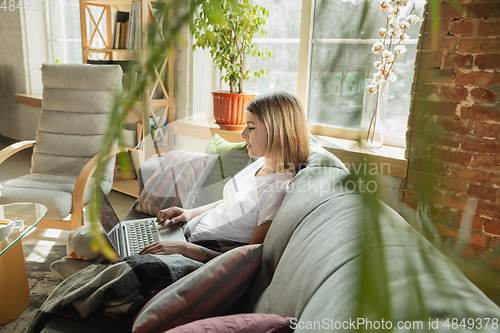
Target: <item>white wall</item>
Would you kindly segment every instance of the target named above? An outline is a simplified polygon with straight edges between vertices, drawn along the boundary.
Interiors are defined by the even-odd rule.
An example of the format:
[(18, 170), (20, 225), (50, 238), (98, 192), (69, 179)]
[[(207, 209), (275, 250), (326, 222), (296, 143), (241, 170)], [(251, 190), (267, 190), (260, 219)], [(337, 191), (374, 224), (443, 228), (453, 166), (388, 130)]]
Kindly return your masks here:
[(32, 94), (41, 94), (43, 90), (41, 75), (41, 68), (43, 63), (48, 61), (47, 52), (47, 44), (45, 26), (45, 17), (41, 11), (25, 11), (24, 23), (25, 25), (25, 37), (24, 41), (25, 53), (25, 67), (27, 71), (26, 75), (27, 93)]
[(23, 58), (21, 18), (18, 10), (11, 12), (2, 10), (0, 13), (0, 135), (13, 138), (19, 136), (20, 126), (18, 126), (19, 116), (16, 111), (16, 105), (13, 98), (14, 93), (26, 93), (25, 78), (25, 72)]
[(182, 34), (186, 41), (186, 45), (182, 46), (178, 52), (174, 64), (174, 119), (184, 118), (190, 115), (192, 99), (192, 91), (190, 88), (192, 53), (188, 45), (190, 41), (189, 31), (187, 27), (182, 30)]
[[(38, 124), (40, 109), (14, 103), (14, 93), (41, 93), (41, 77), (38, 69), (45, 58), (44, 41), (43, 31), (38, 26), (43, 18), (40, 14), (33, 11), (27, 14), (25, 21), (22, 17), (22, 13), (16, 7), (16, 11), (0, 11), (0, 135), (17, 140), (23, 140), (34, 139)], [(30, 59), (28, 59), (26, 50), (22, 47), (24, 43), (30, 50)], [(34, 78), (30, 79), (30, 71), (34, 74)]]
[(191, 46), (194, 41), (186, 26), (182, 32), (187, 43), (179, 49), (175, 64), (175, 85), (174, 90), (175, 94), (174, 98), (175, 108), (175, 119), (179, 119), (201, 113), (205, 113), (208, 119), (213, 117), (213, 107), (212, 96), (210, 91), (216, 88), (214, 69), (214, 65), (209, 51), (198, 48), (193, 51)]
[(192, 105), (193, 114), (203, 113), (204, 112), (208, 118), (213, 117), (213, 102), (210, 90), (216, 89), (214, 66), (209, 50), (204, 50), (197, 48), (193, 53), (193, 61), (192, 65), (193, 71), (193, 107)]

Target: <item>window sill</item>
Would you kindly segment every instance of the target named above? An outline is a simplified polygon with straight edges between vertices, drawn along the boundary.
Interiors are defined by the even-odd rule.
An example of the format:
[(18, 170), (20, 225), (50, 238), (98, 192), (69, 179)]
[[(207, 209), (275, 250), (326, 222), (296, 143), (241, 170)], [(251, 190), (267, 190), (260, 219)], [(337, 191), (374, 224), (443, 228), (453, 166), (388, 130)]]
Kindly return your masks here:
[[(358, 168), (360, 163), (367, 162), (367, 169), (369, 173), (374, 167), (369, 163), (376, 163), (376, 170), (383, 174), (403, 179), (406, 178), (407, 161), (405, 158), (405, 148), (389, 146), (384, 146), (380, 149), (376, 150), (370, 150), (359, 148), (357, 141), (337, 138), (320, 135), (315, 135), (320, 145), (335, 155), (345, 163), (348, 167), (351, 166)], [(174, 122), (172, 127), (174, 134), (203, 139), (207, 139), (207, 135), (211, 135), (218, 134), (229, 142), (242, 142), (240, 132), (234, 131), (222, 130), (215, 124), (214, 119), (206, 119), (203, 114), (183, 119)], [(14, 98), (16, 103), (42, 108), (42, 100), (41, 95), (15, 94)], [(205, 130), (210, 129), (210, 134)]]
[[(321, 146), (335, 155), (340, 159), (349, 167), (359, 168), (359, 164), (364, 162), (368, 163), (366, 167), (368, 173), (376, 168), (376, 172), (402, 179), (406, 178), (407, 161), (405, 158), (405, 148), (389, 146), (384, 146), (380, 149), (376, 150), (370, 150), (359, 148), (358, 141), (337, 138), (319, 135), (314, 135)], [(207, 127), (210, 129), (211, 135), (218, 134), (229, 142), (242, 142), (240, 132), (234, 131), (222, 130), (215, 124), (214, 119), (207, 119), (203, 115), (190, 117), (174, 122), (173, 131), (175, 135), (183, 135), (203, 139), (207, 139)], [(375, 163), (376, 167), (370, 164)]]
[(31, 106), (39, 108), (42, 108), (42, 94), (32, 94), (34, 95), (28, 94), (16, 94), (15, 93), (14, 98), (15, 103), (25, 105)]
[[(348, 167), (360, 168), (359, 163), (368, 163), (366, 169), (369, 174), (372, 170), (385, 175), (389, 175), (397, 178), (406, 179), (407, 162), (405, 155), (405, 148), (389, 146), (385, 145), (381, 148), (376, 150), (371, 150), (360, 148), (358, 141), (331, 137), (314, 135), (317, 139), (319, 144), (339, 158)], [(370, 164), (375, 163), (376, 167)]]

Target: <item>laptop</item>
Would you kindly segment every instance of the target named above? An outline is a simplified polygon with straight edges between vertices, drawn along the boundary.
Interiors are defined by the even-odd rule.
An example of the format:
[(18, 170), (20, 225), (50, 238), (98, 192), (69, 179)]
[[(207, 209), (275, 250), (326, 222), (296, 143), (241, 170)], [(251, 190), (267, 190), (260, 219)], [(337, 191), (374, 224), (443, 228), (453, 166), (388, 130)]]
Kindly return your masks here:
[(100, 196), (101, 210), (98, 216), (100, 222), (111, 244), (119, 256), (121, 258), (138, 253), (147, 245), (160, 241), (186, 241), (182, 229), (179, 225), (171, 225), (169, 219), (165, 226), (161, 226), (156, 223), (156, 217), (136, 220), (124, 221), (120, 222), (118, 217), (100, 186), (96, 186), (96, 195)]

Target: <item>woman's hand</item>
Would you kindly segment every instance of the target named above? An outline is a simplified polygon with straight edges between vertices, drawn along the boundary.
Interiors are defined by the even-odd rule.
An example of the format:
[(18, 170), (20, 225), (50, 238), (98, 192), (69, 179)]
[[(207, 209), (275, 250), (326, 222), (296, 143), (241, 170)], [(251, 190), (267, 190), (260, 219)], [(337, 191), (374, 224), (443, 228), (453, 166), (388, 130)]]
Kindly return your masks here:
[(140, 255), (147, 254), (160, 255), (183, 254), (183, 248), (186, 242), (176, 241), (162, 241), (160, 242), (154, 243), (147, 246), (139, 252)]
[(223, 253), (218, 252), (193, 244), (189, 242), (175, 241), (161, 241), (147, 246), (138, 253), (141, 255), (145, 254), (160, 255), (165, 255), (180, 254), (186, 257), (200, 262), (205, 263)]
[(163, 210), (160, 210), (157, 216), (157, 223), (162, 226), (165, 225), (166, 221), (170, 219), (172, 224), (175, 224), (179, 222), (184, 222), (192, 218), (191, 210), (189, 210), (173, 206)]

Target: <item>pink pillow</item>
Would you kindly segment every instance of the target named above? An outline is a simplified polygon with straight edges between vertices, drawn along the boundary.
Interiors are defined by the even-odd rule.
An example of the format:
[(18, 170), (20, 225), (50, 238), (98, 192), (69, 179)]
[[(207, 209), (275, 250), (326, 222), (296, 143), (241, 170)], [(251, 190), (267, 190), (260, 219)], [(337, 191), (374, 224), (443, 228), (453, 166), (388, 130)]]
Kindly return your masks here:
[(158, 168), (146, 183), (142, 192), (133, 205), (134, 210), (156, 216), (160, 210), (173, 206), (182, 207), (188, 209), (193, 207), (196, 196), (218, 158), (217, 154), (194, 153), (181, 150), (170, 151), (164, 158), (162, 162)]
[(290, 321), (292, 317), (284, 318), (278, 315), (270, 314), (245, 313), (241, 314), (209, 318), (195, 321), (181, 326), (176, 327), (165, 332), (166, 333), (197, 333), (201, 332), (220, 333), (252, 333), (256, 332), (263, 333), (286, 333), (293, 332)]
[(137, 316), (132, 329), (133, 333), (160, 332), (200, 319), (228, 314), (229, 310), (235, 308), (245, 295), (253, 280), (260, 266), (263, 248), (261, 244), (240, 247), (227, 252), (213, 259), (203, 266), (164, 289), (152, 298), (141, 310)]

